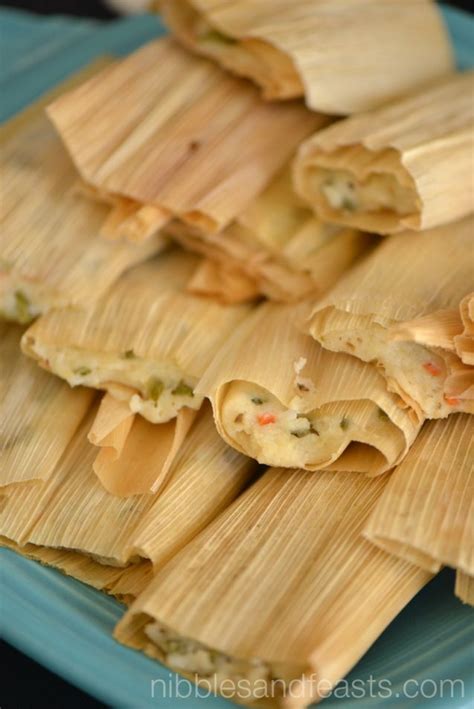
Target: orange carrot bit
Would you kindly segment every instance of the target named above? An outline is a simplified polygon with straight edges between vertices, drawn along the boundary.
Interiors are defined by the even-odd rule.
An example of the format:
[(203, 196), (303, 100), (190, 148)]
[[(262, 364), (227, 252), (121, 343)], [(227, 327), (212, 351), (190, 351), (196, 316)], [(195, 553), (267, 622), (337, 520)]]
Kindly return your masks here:
[(263, 426), (277, 422), (276, 421), (276, 416), (270, 413), (264, 413), (262, 414), (257, 416), (257, 419), (260, 426)]
[(429, 374), (435, 377), (440, 375), (441, 373), (441, 368), (431, 362), (424, 362), (422, 366)]
[(444, 395), (444, 399), (447, 404), (451, 406), (456, 406), (460, 404), (461, 402), (460, 398)]

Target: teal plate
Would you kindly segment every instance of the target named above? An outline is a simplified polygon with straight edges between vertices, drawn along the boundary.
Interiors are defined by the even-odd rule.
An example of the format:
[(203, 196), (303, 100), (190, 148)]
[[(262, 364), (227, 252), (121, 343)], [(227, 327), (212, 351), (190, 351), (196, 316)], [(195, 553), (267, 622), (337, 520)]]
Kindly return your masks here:
[[(158, 663), (119, 645), (112, 639), (112, 631), (124, 608), (111, 598), (57, 572), (25, 559), (6, 549), (1, 549), (2, 574), (1, 597), (1, 621), (5, 639), (26, 654), (103, 702), (118, 709), (146, 709), (158, 706), (162, 709), (224, 709), (233, 705), (220, 698), (195, 696), (192, 686), (181, 678), (180, 697), (174, 690), (164, 697), (159, 687), (175, 688), (176, 676)], [(447, 570), (432, 581), (395, 620), (340, 686), (336, 694), (325, 701), (324, 706), (336, 704), (347, 709), (373, 709), (390, 706), (415, 708), (421, 706), (464, 709), (474, 704), (474, 613), (453, 596), (454, 575)], [(164, 31), (157, 18), (146, 15), (104, 24), (97, 22), (62, 18), (45, 19), (6, 9), (0, 11), (0, 121), (9, 118), (50, 88), (95, 58), (105, 54), (125, 54)], [(464, 69), (474, 65), (474, 21), (472, 17), (449, 8), (442, 9), (455, 45), (458, 67)], [(151, 690), (153, 680), (163, 680), (161, 684), (155, 683), (155, 697)]]

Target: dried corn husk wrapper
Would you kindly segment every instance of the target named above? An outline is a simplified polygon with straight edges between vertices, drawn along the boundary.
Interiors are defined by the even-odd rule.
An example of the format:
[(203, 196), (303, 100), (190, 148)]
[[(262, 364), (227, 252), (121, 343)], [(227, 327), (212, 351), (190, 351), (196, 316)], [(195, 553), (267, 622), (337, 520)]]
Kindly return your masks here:
[[(272, 468), (196, 539), (160, 571), (117, 626), (115, 634), (119, 641), (141, 650), (189, 678), (219, 690), (227, 679), (226, 697), (257, 706), (304, 706), (321, 697), (350, 670), (394, 617), (432, 575), (373, 546), (360, 534), (367, 518), (385, 488), (386, 478), (371, 480), (358, 474), (325, 472), (318, 475)], [(248, 693), (239, 696), (239, 688)], [(238, 685), (239, 677), (246, 681)]]
[(57, 100), (48, 108), (48, 112), (66, 145), (81, 176), (97, 196), (113, 204), (103, 232), (110, 237), (125, 236), (135, 241), (144, 239), (159, 231), (173, 216), (207, 231), (218, 231), (232, 221), (265, 186), (290, 157), (301, 140), (328, 123), (328, 118), (307, 111), (301, 104), (269, 105), (261, 101), (255, 88), (243, 81), (231, 77), (207, 60), (194, 58), (169, 39), (150, 42), (130, 56)]
[[(100, 228), (108, 212), (105, 207), (84, 198), (76, 191), (77, 173), (59, 138), (44, 113), (44, 108), (59, 93), (54, 90), (0, 128), (0, 155), (2, 175), (2, 226), (0, 232), (0, 314), (5, 318), (25, 323), (51, 308), (87, 304), (99, 299), (126, 269), (158, 252), (164, 244), (163, 238), (155, 237), (145, 244), (136, 246), (126, 243), (111, 243), (98, 238)], [(98, 70), (104, 63), (99, 62), (62, 85), (59, 92), (76, 85)]]
[(141, 414), (152, 423), (164, 423), (174, 418), (183, 407), (198, 410), (203, 400), (193, 390), (219, 346), (248, 312), (248, 306), (227, 306), (186, 293), (184, 289), (198, 262), (194, 256), (175, 250), (128, 271), (99, 301), (86, 309), (68, 308), (48, 313), (32, 325), (23, 338), (23, 350), (72, 386), (80, 384), (107, 390), (117, 399), (127, 402), (132, 412)]
[(316, 134), (301, 146), (294, 165), (295, 189), (315, 210), (323, 220), (383, 234), (395, 233), (405, 229), (427, 229), (459, 219), (473, 211), (474, 195), (472, 176), (472, 153), (474, 146), (474, 105), (472, 101), (474, 86), (474, 71), (452, 76), (418, 94), (410, 96), (372, 112), (352, 117)]
[(455, 593), (458, 598), (463, 602), (472, 606), (474, 606), (474, 576), (470, 576), (460, 571), (457, 571), (456, 576), (455, 589)]
[(167, 482), (171, 470), (172, 464), (196, 417), (197, 411), (185, 407), (179, 410), (177, 416), (169, 422), (156, 425), (135, 414), (131, 413), (127, 402), (115, 399), (111, 394), (105, 393), (94, 421), (88, 435), (88, 440), (101, 449), (94, 460), (93, 469), (106, 490), (113, 494), (126, 497), (150, 492), (155, 493)]
[(472, 288), (472, 276), (474, 265), (474, 253), (472, 249), (473, 217), (458, 222), (421, 233), (400, 234), (383, 241), (370, 255), (342, 277), (330, 293), (315, 303), (305, 329), (326, 348), (349, 353), (363, 360), (376, 363), (386, 380), (388, 389), (398, 394), (405, 403), (416, 411), (419, 417), (441, 418), (455, 411), (473, 412), (471, 400), (445, 395), (445, 385), (457, 358), (453, 353), (441, 347), (410, 342), (399, 341), (392, 336), (405, 322), (430, 315), (440, 310), (458, 309), (460, 301)]
[(351, 229), (343, 229), (320, 222), (295, 194), (292, 187), (290, 170), (287, 166), (238, 218), (220, 234), (205, 234), (179, 223), (172, 223), (167, 231), (185, 247), (204, 255), (215, 262), (213, 267), (206, 266), (191, 285), (195, 292), (216, 296), (227, 302), (245, 301), (263, 295), (273, 300), (291, 302), (319, 294), (333, 285), (338, 278), (367, 248), (371, 242), (367, 235)]
[(92, 401), (93, 393), (83, 388), (73, 391), (63, 382), (39, 369), (20, 352), (20, 341), (23, 331), (19, 326), (0, 322), (0, 493), (9, 493), (17, 487), (29, 483), (44, 481), (49, 478), (74, 435)]
[(289, 99), (304, 95), (308, 107), (332, 114), (346, 114), (370, 109), (452, 70), (453, 62), (448, 38), (435, 4), (424, 0), (397, 2), (390, 0), (358, 0), (349, 4), (346, 0), (273, 0), (272, 4), (264, 0), (179, 0), (158, 0), (154, 3), (169, 27), (186, 47), (211, 58), (234, 73), (250, 78), (259, 85), (266, 99)]
[(466, 415), (456, 415), (445, 421), (432, 421), (427, 423), (403, 463), (394, 471), (384, 492), (376, 506), (365, 530), (366, 537), (385, 550), (432, 572), (437, 572), (444, 564), (453, 567), (470, 576), (474, 576), (474, 419)]
[(153, 577), (153, 567), (149, 561), (141, 561), (124, 568), (104, 565), (81, 553), (68, 550), (37, 546), (32, 544), (27, 544), (20, 546), (3, 537), (0, 537), (0, 547), (6, 547), (27, 558), (37, 561), (46, 566), (53, 567), (61, 572), (97, 589), (114, 596), (120, 601), (130, 605), (133, 601), (146, 587)]
[[(186, 544), (235, 498), (250, 478), (255, 467), (253, 462), (228, 449), (215, 431), (210, 407), (205, 407), (174, 462), (170, 480), (164, 489), (155, 494), (138, 495), (127, 499), (107, 493), (91, 468), (97, 451), (87, 440), (87, 434), (97, 412), (92, 410), (49, 479), (35, 487), (21, 486), (7, 498), (0, 511), (0, 534), (9, 545), (17, 545), (21, 552), (57, 566), (87, 582), (93, 585), (114, 588), (116, 580), (123, 579), (120, 594), (125, 595), (124, 584), (138, 583), (141, 578), (149, 578), (150, 564), (157, 569)], [(123, 577), (113, 573), (130, 567), (130, 574)], [(71, 552), (65, 557), (55, 554), (53, 550)], [(82, 563), (82, 557), (94, 560), (94, 565)], [(156, 436), (156, 450), (159, 455), (160, 437)], [(50, 426), (47, 430), (50, 438), (54, 437), (54, 431)], [(149, 450), (152, 465), (153, 451)], [(137, 568), (145, 562), (146, 567)]]
[(323, 349), (310, 337), (299, 332), (295, 325), (300, 313), (300, 307), (262, 304), (223, 345), (198, 385), (197, 392), (210, 398), (218, 431), (229, 445), (265, 464), (318, 470), (324, 468), (365, 472), (374, 475), (384, 472), (402, 459), (416, 436), (421, 424), (412, 411), (400, 407), (398, 397), (388, 392), (383, 378), (374, 367), (346, 354), (336, 354)]

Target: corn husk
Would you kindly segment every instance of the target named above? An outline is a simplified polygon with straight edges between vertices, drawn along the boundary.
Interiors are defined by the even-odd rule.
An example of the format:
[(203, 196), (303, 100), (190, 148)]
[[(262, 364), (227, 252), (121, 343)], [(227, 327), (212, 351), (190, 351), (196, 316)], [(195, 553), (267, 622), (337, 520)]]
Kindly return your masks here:
[(452, 352), (430, 344), (425, 338), (425, 344), (398, 341), (391, 336), (408, 321), (429, 316), (440, 310), (452, 310), (459, 307), (460, 300), (471, 290), (474, 259), (472, 244), (473, 217), (469, 217), (453, 224), (421, 233), (400, 234), (383, 241), (368, 257), (341, 278), (329, 294), (315, 303), (305, 329), (325, 347), (339, 351), (345, 351), (365, 360), (376, 362), (386, 379), (388, 388), (396, 393), (422, 417), (436, 418), (443, 417), (454, 411), (472, 411), (472, 402), (466, 399), (445, 397), (445, 385), (456, 359)]
[(101, 61), (79, 74), (2, 126), (0, 133), (1, 167), (4, 187), (2, 197), (2, 228), (0, 234), (0, 311), (5, 318), (26, 322), (52, 308), (91, 303), (101, 297), (126, 269), (146, 259), (161, 249), (164, 243), (163, 238), (155, 237), (145, 244), (135, 247), (126, 243), (109, 243), (97, 238), (108, 209), (98, 204), (92, 204), (75, 190), (77, 174), (71, 161), (44, 112), (44, 108), (58, 93), (79, 84), (104, 65)]
[(194, 421), (197, 411), (183, 407), (174, 420), (158, 425), (152, 424), (141, 417), (132, 414), (126, 402), (117, 400), (108, 392), (102, 399), (99, 410), (88, 435), (89, 441), (101, 449), (94, 461), (93, 468), (105, 489), (112, 494), (125, 497), (148, 493), (156, 493), (168, 480), (172, 464)]
[(273, 300), (290, 302), (321, 294), (336, 282), (339, 277), (370, 245), (369, 236), (351, 229), (342, 229), (319, 222), (301, 202), (292, 189), (290, 171), (287, 166), (232, 224), (219, 234), (204, 234), (178, 223), (171, 224), (166, 231), (186, 248), (197, 252), (214, 261), (213, 267), (207, 266), (192, 285), (194, 292), (216, 295), (228, 302), (246, 301), (263, 295)]
[(269, 105), (261, 101), (256, 90), (250, 84), (231, 77), (207, 60), (192, 58), (169, 38), (149, 43), (111, 68), (58, 99), (49, 106), (48, 112), (66, 145), (83, 180), (114, 205), (104, 228), (109, 237), (124, 236), (136, 241), (150, 237), (174, 217), (210, 231), (218, 231), (232, 221), (265, 186), (289, 158), (303, 138), (328, 122), (327, 118), (307, 111), (301, 104)]
[(474, 419), (466, 415), (456, 415), (445, 421), (435, 421), (427, 423), (406, 459), (394, 472), (366, 527), (365, 534), (373, 543), (434, 573), (443, 565), (451, 566), (469, 575), (474, 575), (474, 551), (473, 547), (474, 531)]
[(458, 570), (456, 574), (455, 591), (455, 595), (464, 603), (474, 606), (474, 576), (470, 576)]
[[(430, 578), (429, 573), (378, 549), (364, 539), (361, 532), (368, 516), (385, 488), (386, 478), (370, 479), (350, 473), (322, 473), (316, 476), (306, 472), (271, 469), (185, 549), (160, 571), (117, 626), (115, 634), (119, 641), (145, 652), (196, 681), (203, 670), (193, 667), (193, 660), (200, 666), (215, 663), (224, 655), (228, 660), (224, 672), (252, 680), (256, 672), (264, 681), (279, 676), (285, 683), (307, 676), (300, 689), (310, 690), (298, 706), (303, 706), (318, 698), (317, 687), (309, 684), (310, 677), (325, 684), (326, 692), (349, 671), (393, 618)], [(162, 650), (151, 640), (157, 625), (182, 642), (177, 649)], [(277, 698), (257, 706), (289, 706), (289, 699)], [(195, 655), (186, 657), (186, 645), (196, 642)], [(227, 697), (250, 704), (249, 699), (228, 693)], [(214, 679), (212, 665), (206, 668), (208, 679)], [(235, 663), (237, 671), (232, 672), (230, 663)]]
[(23, 331), (19, 326), (0, 322), (0, 490), (3, 495), (27, 483), (47, 481), (71, 440), (92, 401), (93, 393), (82, 388), (73, 391), (64, 383), (39, 369), (20, 352), (20, 341)]
[(470, 293), (460, 302), (460, 315), (463, 327), (463, 332), (454, 336), (454, 343), (456, 352), (461, 360), (464, 364), (474, 366), (474, 293)]
[(425, 1), (394, 3), (390, 0), (370, 0), (362, 2), (348, 3), (343, 0), (294, 0), (290, 3), (285, 0), (275, 0), (270, 4), (264, 0), (245, 0), (222, 2), (218, 0), (188, 0), (181, 2), (158, 0), (155, 4), (169, 27), (186, 47), (213, 59), (234, 73), (250, 78), (260, 86), (266, 99), (288, 99), (304, 95), (309, 108), (333, 114), (347, 114), (371, 108), (449, 72), (454, 64), (448, 38), (435, 4)]
[[(97, 451), (86, 439), (96, 413), (93, 409), (85, 420), (53, 474), (43, 484), (33, 487), (20, 487), (7, 498), (0, 515), (0, 535), (18, 546), (30, 545), (72, 551), (86, 556), (107, 567), (124, 568), (148, 559), (157, 569), (191, 539), (234, 499), (251, 476), (255, 466), (253, 462), (229, 450), (215, 432), (210, 409), (205, 407), (174, 462), (168, 484), (157, 493), (124, 498), (107, 493), (91, 468)], [(156, 436), (156, 449), (160, 447), (160, 437)], [(48, 431), (50, 437), (55, 433)]]
[(20, 546), (5, 538), (0, 537), (0, 546), (8, 548), (25, 557), (39, 562), (43, 565), (55, 568), (61, 572), (97, 589), (114, 596), (120, 601), (130, 605), (137, 596), (142, 592), (153, 577), (153, 569), (150, 561), (141, 561), (124, 568), (119, 568), (102, 564), (80, 553), (72, 551), (38, 546), (31, 544)]
[(372, 365), (364, 363), (353, 357), (324, 350), (310, 337), (299, 332), (295, 324), (300, 316), (300, 308), (270, 304), (262, 304), (236, 331), (220, 350), (198, 385), (197, 392), (211, 399), (217, 430), (229, 445), (265, 464), (317, 470), (328, 467), (378, 474), (393, 466), (403, 458), (416, 436), (421, 424), (414, 412), (401, 407), (398, 397), (388, 392), (383, 378)]
[(203, 299), (185, 292), (185, 287), (197, 264), (197, 258), (177, 250), (161, 256), (127, 272), (100, 300), (89, 308), (79, 309), (69, 308), (48, 313), (31, 326), (23, 338), (24, 351), (73, 386), (80, 384), (107, 390), (116, 398), (127, 402), (134, 413), (140, 413), (153, 423), (165, 423), (174, 418), (182, 407), (198, 409), (203, 399), (193, 393), (193, 389), (218, 347), (248, 312), (248, 306), (225, 306), (208, 299)]
[[(472, 100), (474, 72), (456, 75), (418, 94), (407, 97), (373, 112), (349, 118), (313, 136), (301, 146), (293, 168), (296, 190), (316, 211), (323, 220), (384, 234), (394, 233), (406, 229), (427, 229), (456, 220), (472, 212), (474, 200), (471, 157), (474, 146), (474, 106)], [(335, 177), (338, 181), (338, 194), (332, 196), (328, 190), (334, 190)], [(348, 195), (343, 201), (341, 177)]]

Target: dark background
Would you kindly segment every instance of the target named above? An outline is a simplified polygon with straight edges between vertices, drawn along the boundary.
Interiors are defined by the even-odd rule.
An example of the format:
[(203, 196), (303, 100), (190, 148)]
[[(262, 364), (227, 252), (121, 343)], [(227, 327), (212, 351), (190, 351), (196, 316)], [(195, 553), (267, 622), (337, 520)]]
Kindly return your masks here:
[[(0, 651), (2, 670), (2, 681), (0, 703), (2, 709), (27, 709), (46, 706), (50, 709), (100, 709), (106, 705), (101, 704), (46, 670), (5, 643), (0, 642)], [(0, 6), (29, 10), (41, 14), (64, 14), (105, 19), (112, 19), (118, 15), (99, 0), (0, 0)], [(445, 0), (445, 4), (451, 5), (470, 11), (473, 5), (472, 0)]]

